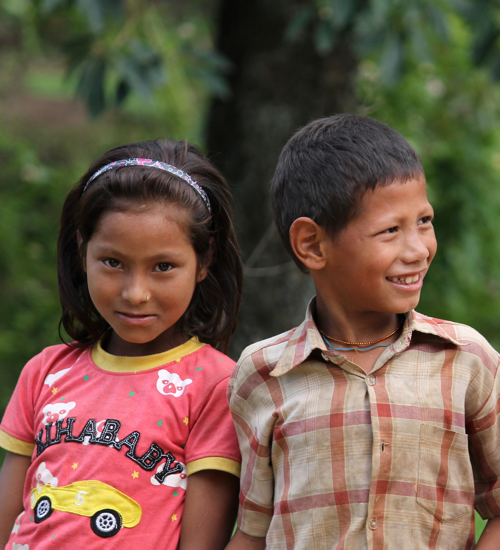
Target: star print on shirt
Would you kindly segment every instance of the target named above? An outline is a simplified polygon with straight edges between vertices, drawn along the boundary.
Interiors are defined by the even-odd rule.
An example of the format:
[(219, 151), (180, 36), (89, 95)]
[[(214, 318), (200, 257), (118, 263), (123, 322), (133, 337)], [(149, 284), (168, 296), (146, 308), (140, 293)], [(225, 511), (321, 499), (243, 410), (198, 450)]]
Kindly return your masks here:
[(163, 424), (163, 421), (161, 420), (160, 420), (156, 423), (160, 426), (164, 425)]
[(89, 379), (89, 376), (87, 375), (86, 375), (82, 378), (86, 381), (90, 380)]
[(130, 396), (134, 396), (135, 392), (132, 391), (127, 394)]
[(187, 426), (189, 422), (189, 420), (186, 416), (183, 421)]
[(71, 467), (72, 467), (72, 469), (76, 470), (78, 467), (78, 463), (75, 462)]
[(171, 517), (172, 522), (173, 521), (177, 521), (177, 514), (173, 514)]
[(178, 496), (179, 492), (178, 494), (178, 491), (174, 491), (173, 494), (174, 497)]
[(51, 391), (55, 396), (56, 392), (57, 394), (58, 388), (53, 387)]
[(137, 479), (139, 477), (139, 473), (136, 471), (135, 471), (131, 474), (134, 479)]

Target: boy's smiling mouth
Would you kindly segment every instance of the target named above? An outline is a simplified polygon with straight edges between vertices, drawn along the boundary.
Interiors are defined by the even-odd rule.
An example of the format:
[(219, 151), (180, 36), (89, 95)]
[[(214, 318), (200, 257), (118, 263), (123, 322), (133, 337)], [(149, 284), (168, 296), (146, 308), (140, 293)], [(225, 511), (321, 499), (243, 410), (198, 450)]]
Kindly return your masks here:
[(418, 274), (400, 277), (387, 277), (388, 280), (395, 283), (401, 284), (405, 284), (407, 285), (415, 283), (418, 281), (421, 275), (419, 272)]

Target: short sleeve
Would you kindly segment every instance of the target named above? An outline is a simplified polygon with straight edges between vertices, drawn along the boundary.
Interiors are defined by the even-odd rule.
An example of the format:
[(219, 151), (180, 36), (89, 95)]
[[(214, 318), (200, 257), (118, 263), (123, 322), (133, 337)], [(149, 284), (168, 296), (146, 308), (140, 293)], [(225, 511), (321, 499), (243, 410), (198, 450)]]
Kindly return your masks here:
[[(498, 364), (488, 398), (475, 417), (467, 424), (467, 430), (469, 437), (469, 446), (475, 481), (475, 507), (483, 519), (491, 519), (500, 516), (500, 371)], [(487, 381), (491, 386), (491, 376), (486, 376)]]
[(185, 456), (188, 476), (202, 470), (213, 469), (227, 472), (239, 476), (241, 459), (235, 430), (226, 398), (228, 379), (227, 377), (214, 387), (201, 407), (196, 417), (185, 446)]
[[(238, 437), (242, 459), (240, 503), (238, 518), (239, 529), (250, 536), (265, 537), (271, 523), (273, 512), (274, 476), (271, 461), (272, 436), (276, 417), (273, 413), (275, 409), (270, 390), (255, 368), (251, 356), (238, 363), (230, 382), (228, 394), (230, 407)], [(278, 383), (275, 379), (272, 383)]]
[(34, 395), (39, 382), (40, 354), (28, 362), (21, 373), (13, 394), (10, 400), (0, 425), (0, 429), (4, 434), (0, 440), (0, 445), (8, 450), (15, 452), (10, 445), (14, 440), (18, 440), (21, 446), (23, 442), (28, 445), (24, 446), (26, 452), (20, 454), (26, 454), (29, 445), (34, 445), (35, 434), (34, 433)]

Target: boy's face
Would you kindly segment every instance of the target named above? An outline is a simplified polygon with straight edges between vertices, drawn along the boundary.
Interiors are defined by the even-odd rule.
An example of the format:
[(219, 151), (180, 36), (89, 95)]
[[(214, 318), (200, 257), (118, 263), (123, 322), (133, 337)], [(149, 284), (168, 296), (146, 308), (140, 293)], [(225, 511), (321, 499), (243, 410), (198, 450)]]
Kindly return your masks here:
[(403, 313), (415, 308), (418, 303), (424, 277), (436, 252), (437, 244), (432, 224), (433, 210), (427, 198), (425, 178), (421, 177), (404, 183), (395, 183), (366, 192), (358, 206), (358, 214), (337, 237), (326, 239), (325, 246), (326, 265), (321, 273), (313, 274), (318, 291), (326, 301), (333, 300), (347, 312), (378, 312)]

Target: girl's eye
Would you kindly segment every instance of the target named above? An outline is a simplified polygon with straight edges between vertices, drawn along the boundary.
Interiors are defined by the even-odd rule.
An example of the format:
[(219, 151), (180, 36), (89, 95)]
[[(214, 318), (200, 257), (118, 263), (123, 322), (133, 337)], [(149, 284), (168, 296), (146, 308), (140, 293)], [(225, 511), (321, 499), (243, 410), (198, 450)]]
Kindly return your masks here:
[(433, 218), (431, 217), (433, 216), (428, 216), (421, 218), (420, 222), (421, 224), (432, 223)]
[(172, 270), (172, 265), (168, 263), (164, 262), (161, 262), (154, 267), (153, 271), (160, 272), (166, 272), (170, 271), (171, 268)]
[(395, 226), (390, 228), (389, 228), (386, 230), (381, 233), (393, 233), (397, 232), (398, 228)]
[(112, 259), (107, 259), (102, 261), (107, 266), (112, 268), (116, 268), (120, 266), (121, 264), (118, 260)]

